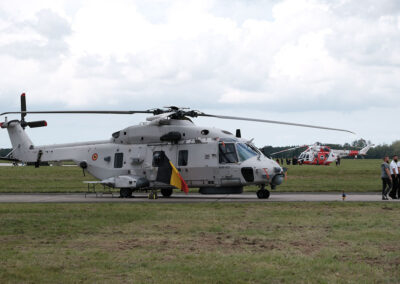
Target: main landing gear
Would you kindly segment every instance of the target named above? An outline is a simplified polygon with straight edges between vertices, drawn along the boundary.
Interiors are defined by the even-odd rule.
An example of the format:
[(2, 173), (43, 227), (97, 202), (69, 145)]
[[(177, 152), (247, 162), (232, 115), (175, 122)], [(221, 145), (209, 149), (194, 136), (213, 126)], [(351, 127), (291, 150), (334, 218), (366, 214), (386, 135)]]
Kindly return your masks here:
[[(162, 196), (167, 198), (171, 196), (173, 192), (173, 189), (171, 188), (163, 188), (159, 191), (161, 191)], [(148, 196), (149, 199), (158, 199), (158, 195), (156, 190), (154, 190), (150, 192)]]
[[(134, 189), (128, 188), (121, 188), (120, 191), (120, 198), (132, 198), (133, 190)], [(167, 198), (171, 196), (173, 192), (173, 189), (171, 188), (164, 188), (160, 190), (163, 197), (167, 197)], [(158, 199), (158, 197), (157, 190), (151, 190), (148, 195), (148, 198), (151, 199)]]
[(162, 188), (161, 191), (161, 193), (163, 197), (170, 197), (172, 195), (173, 191), (173, 189), (171, 188)]
[(270, 195), (270, 191), (266, 189), (265, 190), (265, 185), (261, 185), (259, 190), (258, 190), (256, 194), (259, 199), (268, 199)]
[[(167, 198), (171, 196), (173, 192), (173, 189), (171, 188), (163, 188), (159, 191), (161, 191), (162, 196)], [(158, 195), (156, 190), (153, 190), (149, 193), (148, 198), (151, 199), (158, 199)]]
[(131, 198), (132, 196), (133, 190), (130, 188), (121, 188), (120, 191), (120, 198)]

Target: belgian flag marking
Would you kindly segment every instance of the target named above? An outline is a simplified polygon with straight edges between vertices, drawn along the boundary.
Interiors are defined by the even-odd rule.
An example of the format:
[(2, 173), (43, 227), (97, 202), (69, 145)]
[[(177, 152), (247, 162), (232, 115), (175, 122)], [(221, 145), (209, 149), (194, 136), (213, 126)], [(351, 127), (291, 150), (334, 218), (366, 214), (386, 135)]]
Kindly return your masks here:
[(179, 189), (180, 189), (186, 193), (188, 193), (189, 189), (186, 183), (182, 177), (179, 172), (165, 154), (164, 152), (160, 152), (162, 153), (160, 157), (159, 165), (157, 175), (156, 181), (164, 183), (169, 184)]

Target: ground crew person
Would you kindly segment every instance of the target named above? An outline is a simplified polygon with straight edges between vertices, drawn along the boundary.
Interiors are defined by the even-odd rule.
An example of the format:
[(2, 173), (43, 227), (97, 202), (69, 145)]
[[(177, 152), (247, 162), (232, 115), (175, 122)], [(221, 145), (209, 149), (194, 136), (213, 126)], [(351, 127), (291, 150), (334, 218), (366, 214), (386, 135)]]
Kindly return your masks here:
[(388, 196), (387, 195), (390, 191), (392, 187), (392, 179), (390, 171), (389, 161), (389, 157), (387, 156), (386, 155), (383, 159), (383, 162), (381, 166), (381, 170), (382, 188), (382, 200), (388, 200)]
[(392, 189), (389, 195), (392, 199), (398, 199), (398, 193), (399, 185), (398, 178), (399, 174), (398, 161), (398, 156), (396, 155), (394, 155), (391, 163), (390, 164), (390, 172), (392, 180)]
[(400, 200), (400, 161), (397, 162), (398, 170), (398, 181), (397, 179), (398, 187), (398, 197)]

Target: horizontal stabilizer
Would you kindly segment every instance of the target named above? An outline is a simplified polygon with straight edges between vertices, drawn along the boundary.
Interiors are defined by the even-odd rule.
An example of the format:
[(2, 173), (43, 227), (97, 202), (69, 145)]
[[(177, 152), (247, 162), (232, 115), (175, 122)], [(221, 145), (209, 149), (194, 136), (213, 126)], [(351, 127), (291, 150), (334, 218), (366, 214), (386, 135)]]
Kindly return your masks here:
[(25, 124), (31, 128), (43, 127), (47, 126), (47, 122), (43, 120), (39, 121), (28, 122)]

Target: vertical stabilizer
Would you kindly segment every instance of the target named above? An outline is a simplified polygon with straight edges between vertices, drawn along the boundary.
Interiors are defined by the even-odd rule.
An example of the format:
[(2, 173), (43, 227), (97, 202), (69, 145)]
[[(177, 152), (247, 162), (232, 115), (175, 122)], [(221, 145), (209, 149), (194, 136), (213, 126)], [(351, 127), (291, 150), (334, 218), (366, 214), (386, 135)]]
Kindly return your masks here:
[(21, 126), (19, 122), (15, 121), (9, 122), (7, 128), (11, 142), (13, 149), (19, 148), (23, 148), (28, 149), (34, 145), (26, 133)]
[(366, 155), (370, 148), (374, 146), (373, 144), (368, 144), (368, 145), (360, 150), (359, 154), (362, 155)]
[(31, 159), (32, 154), (30, 150), (33, 149), (33, 144), (28, 136), (21, 126), (20, 121), (9, 121), (11, 122), (6, 122), (2, 124), (2, 128), (7, 128), (7, 130), (9, 135), (13, 150), (12, 151), (12, 157), (19, 160), (23, 161), (27, 161)]

